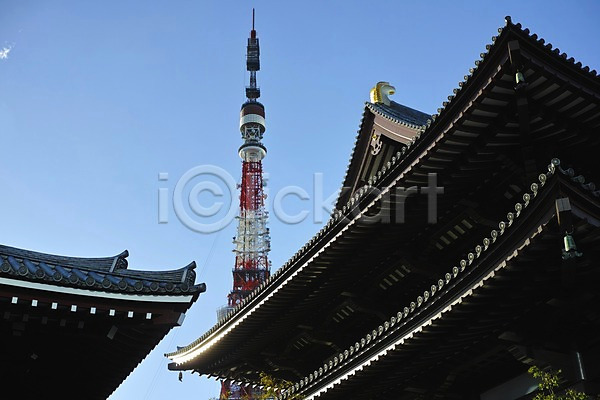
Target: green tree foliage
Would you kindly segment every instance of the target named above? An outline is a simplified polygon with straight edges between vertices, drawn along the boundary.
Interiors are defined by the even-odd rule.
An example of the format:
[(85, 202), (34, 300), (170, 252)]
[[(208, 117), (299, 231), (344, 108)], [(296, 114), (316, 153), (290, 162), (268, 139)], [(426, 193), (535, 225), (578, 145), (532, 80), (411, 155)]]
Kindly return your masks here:
[[(290, 388), (293, 384), (292, 382), (275, 378), (261, 371), (260, 376), (260, 385), (264, 388), (259, 394), (255, 393), (252, 396), (252, 400), (272, 400), (283, 390)], [(296, 394), (291, 397), (287, 397), (292, 400), (300, 400), (304, 399), (304, 396)], [(250, 395), (242, 395), (242, 400), (250, 400)], [(214, 397), (213, 397), (207, 400), (220, 400)], [(226, 394), (227, 396), (230, 394)]]
[(562, 394), (557, 394), (560, 383), (560, 375), (561, 371), (548, 371), (550, 372), (543, 371), (536, 366), (532, 366), (528, 371), (535, 378), (539, 380), (538, 386), (539, 391), (533, 399), (534, 400), (588, 400), (592, 398), (584, 393), (569, 389)]
[[(277, 394), (282, 390), (290, 388), (293, 384), (292, 382), (275, 378), (261, 371), (260, 376), (260, 381), (261, 385), (265, 388), (261, 396), (256, 400), (269, 400), (274, 399)], [(305, 398), (299, 394), (295, 394), (288, 399), (299, 400)]]

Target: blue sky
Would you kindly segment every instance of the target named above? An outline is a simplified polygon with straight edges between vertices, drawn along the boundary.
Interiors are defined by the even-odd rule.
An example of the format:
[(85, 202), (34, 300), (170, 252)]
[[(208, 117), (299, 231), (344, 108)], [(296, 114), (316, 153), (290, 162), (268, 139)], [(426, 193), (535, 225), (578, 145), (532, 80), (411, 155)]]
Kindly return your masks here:
[[(312, 193), (314, 173), (323, 173), (323, 194), (333, 194), (341, 185), (369, 89), (379, 80), (389, 81), (398, 91), (391, 99), (432, 114), (464, 77), (508, 15), (592, 69), (600, 70), (599, 2), (525, 1), (428, 1), (205, 1), (147, 2), (139, 0), (93, 2), (0, 0), (0, 180), (3, 190), (0, 203), (2, 225), (0, 243), (50, 253), (89, 257), (114, 255), (128, 248), (130, 269), (172, 269), (197, 261), (198, 281), (207, 283), (207, 290), (191, 308), (182, 327), (174, 329), (115, 392), (110, 399), (145, 400), (175, 397), (205, 399), (218, 395), (219, 385), (214, 380), (185, 374), (182, 383), (166, 367), (165, 353), (193, 341), (216, 322), (215, 309), (224, 304), (231, 285), (233, 223), (217, 233), (203, 234), (185, 228), (169, 206), (168, 224), (157, 223), (158, 188), (167, 188), (170, 196), (180, 176), (197, 165), (217, 165), (239, 181), (239, 111), (248, 77), (245, 68), (245, 46), (251, 23), (251, 8), (256, 7), (256, 27), (261, 43), (261, 68), (257, 76), (267, 114), (265, 171), (269, 172), (269, 189), (272, 194), (292, 184)], [(271, 216), (273, 270), (277, 269), (322, 226), (310, 217), (301, 224), (287, 224)], [(289, 196), (282, 202), (288, 214), (311, 209), (310, 202)], [(158, 181), (160, 171), (170, 174), (168, 181)], [(205, 195), (198, 200), (204, 205), (212, 199)]]

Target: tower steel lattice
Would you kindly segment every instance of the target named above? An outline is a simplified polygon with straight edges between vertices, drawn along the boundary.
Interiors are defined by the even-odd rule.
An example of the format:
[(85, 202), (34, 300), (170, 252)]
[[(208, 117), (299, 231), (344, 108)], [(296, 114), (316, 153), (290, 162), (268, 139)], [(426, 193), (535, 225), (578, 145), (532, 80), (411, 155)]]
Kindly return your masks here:
[[(266, 155), (266, 148), (261, 142), (265, 129), (265, 117), (264, 106), (257, 100), (261, 95), (256, 83), (256, 73), (260, 68), (259, 40), (254, 29), (254, 9), (253, 11), (252, 29), (248, 38), (246, 62), (247, 69), (250, 73), (250, 83), (245, 90), (247, 101), (241, 106), (240, 119), (240, 131), (244, 142), (238, 152), (242, 162), (242, 177), (241, 177), (237, 234), (234, 238), (235, 265), (233, 271), (233, 288), (229, 294), (227, 306), (219, 311), (219, 318), (223, 318), (230, 310), (238, 304), (253, 290), (268, 279), (270, 271), (268, 256), (270, 249), (270, 238), (267, 226), (268, 215), (264, 202), (265, 198), (262, 165), (262, 161)], [(220, 399), (236, 400), (241, 399), (253, 400), (259, 393), (256, 389), (222, 381)]]

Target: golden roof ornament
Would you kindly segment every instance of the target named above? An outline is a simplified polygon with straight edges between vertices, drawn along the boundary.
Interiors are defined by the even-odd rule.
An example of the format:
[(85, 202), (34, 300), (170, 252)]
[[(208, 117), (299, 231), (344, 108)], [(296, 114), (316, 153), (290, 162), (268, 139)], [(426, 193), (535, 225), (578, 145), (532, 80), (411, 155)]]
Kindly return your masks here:
[(371, 89), (370, 94), (370, 99), (371, 103), (382, 103), (389, 106), (390, 104), (390, 100), (388, 96), (395, 94), (395, 88), (388, 83), (390, 82), (379, 81), (376, 86)]

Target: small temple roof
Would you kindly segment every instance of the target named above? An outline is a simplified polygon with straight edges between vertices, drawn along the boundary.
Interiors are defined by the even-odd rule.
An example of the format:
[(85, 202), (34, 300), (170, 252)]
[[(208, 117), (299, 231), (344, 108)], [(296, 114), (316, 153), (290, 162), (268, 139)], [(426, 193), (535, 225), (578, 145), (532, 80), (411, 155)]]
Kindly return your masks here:
[[(378, 116), (396, 125), (406, 128), (407, 138), (414, 136), (423, 131), (431, 121), (431, 116), (425, 113), (396, 102), (390, 101), (389, 105), (379, 102), (380, 103), (365, 102), (365, 106), (346, 171), (340, 190), (340, 194), (335, 205), (336, 209), (341, 208), (347, 202), (359, 183), (360, 177), (363, 173), (368, 173), (375, 167), (375, 172), (381, 166), (376, 163), (370, 165), (365, 159), (365, 154), (373, 135), (376, 116)], [(398, 142), (399, 137), (394, 137), (392, 145), (394, 152), (398, 150), (405, 144), (402, 139)], [(349, 192), (344, 189), (351, 189)]]
[(129, 270), (127, 258), (129, 254), (127, 250), (115, 256), (99, 258), (85, 258), (60, 256), (0, 245), (0, 277), (10, 278), (25, 281), (31, 281), (59, 286), (73, 287), (101, 291), (110, 291), (126, 293), (178, 294), (192, 294), (204, 292), (206, 288), (205, 283), (195, 284), (195, 261), (177, 270), (156, 271)]
[[(205, 283), (195, 284), (195, 262), (179, 269), (163, 271), (128, 270), (128, 250), (111, 257), (84, 258), (55, 255), (0, 245), (0, 311), (4, 319), (0, 332), (0, 336), (9, 345), (0, 347), (0, 372), (7, 384), (3, 389), (7, 398), (78, 397), (83, 393), (90, 400), (105, 400), (116, 389), (172, 328), (183, 323), (185, 313), (206, 289)], [(55, 366), (65, 363), (71, 366), (68, 372)], [(102, 377), (98, 380), (98, 371), (102, 371)]]

